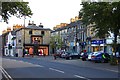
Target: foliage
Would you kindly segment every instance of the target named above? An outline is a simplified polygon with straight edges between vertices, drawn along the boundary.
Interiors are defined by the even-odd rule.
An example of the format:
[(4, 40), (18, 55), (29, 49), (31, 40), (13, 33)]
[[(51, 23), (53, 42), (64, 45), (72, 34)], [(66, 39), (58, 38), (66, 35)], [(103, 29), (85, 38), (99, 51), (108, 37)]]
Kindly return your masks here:
[(2, 2), (2, 14), (1, 15), (4, 21), (4, 22), (8, 23), (9, 18), (12, 16), (12, 15), (17, 17), (20, 18), (24, 16), (28, 16), (29, 17), (33, 14), (29, 6), (28, 7), (28, 2)]
[(118, 59), (115, 57), (111, 56), (110, 63), (112, 65), (118, 65)]
[(93, 29), (95, 29), (97, 33), (97, 37), (98, 36), (101, 38), (105, 38), (109, 33), (110, 32), (114, 33), (114, 43), (117, 44), (117, 37), (120, 33), (119, 34), (120, 26), (120, 21), (119, 23), (120, 19), (120, 2), (111, 2), (113, 3), (109, 2), (85, 2), (81, 4), (83, 7), (80, 11), (79, 16), (82, 18), (83, 24), (88, 24), (86, 25), (93, 24), (94, 24)]
[(50, 47), (53, 48), (57, 48), (57, 49), (61, 48), (63, 43), (61, 37), (58, 35), (54, 36), (53, 35), (50, 39)]

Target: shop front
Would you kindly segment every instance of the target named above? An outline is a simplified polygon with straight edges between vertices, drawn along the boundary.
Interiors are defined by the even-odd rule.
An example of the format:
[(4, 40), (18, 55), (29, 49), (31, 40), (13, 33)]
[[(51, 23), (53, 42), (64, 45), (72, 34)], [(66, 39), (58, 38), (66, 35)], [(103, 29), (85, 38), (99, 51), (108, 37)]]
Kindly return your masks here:
[(49, 55), (49, 45), (39, 45), (35, 46), (34, 44), (25, 44), (25, 49), (26, 53), (30, 55), (35, 55), (40, 56), (47, 55), (45, 56)]
[(91, 46), (92, 52), (102, 51), (106, 52), (106, 49), (105, 40), (92, 40), (91, 42)]

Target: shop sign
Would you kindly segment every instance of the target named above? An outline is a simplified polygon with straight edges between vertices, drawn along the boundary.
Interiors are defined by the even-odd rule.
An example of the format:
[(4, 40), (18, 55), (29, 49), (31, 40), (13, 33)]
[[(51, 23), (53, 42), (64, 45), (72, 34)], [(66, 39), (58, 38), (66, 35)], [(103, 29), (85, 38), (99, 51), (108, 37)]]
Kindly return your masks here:
[(104, 44), (106, 42), (103, 40), (93, 40), (92, 39), (91, 44)]

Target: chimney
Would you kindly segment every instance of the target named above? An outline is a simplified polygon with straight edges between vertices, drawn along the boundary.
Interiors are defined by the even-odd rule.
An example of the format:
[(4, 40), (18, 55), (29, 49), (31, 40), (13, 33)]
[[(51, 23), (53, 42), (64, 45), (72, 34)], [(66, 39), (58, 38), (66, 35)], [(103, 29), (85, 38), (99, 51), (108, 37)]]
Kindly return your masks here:
[(32, 25), (34, 25), (34, 21), (32, 21)]
[(32, 21), (32, 25), (35, 25), (37, 24), (34, 24), (34, 21)]
[(28, 25), (31, 25), (30, 20), (29, 21)]
[(39, 27), (43, 28), (43, 26), (41, 22), (39, 26)]

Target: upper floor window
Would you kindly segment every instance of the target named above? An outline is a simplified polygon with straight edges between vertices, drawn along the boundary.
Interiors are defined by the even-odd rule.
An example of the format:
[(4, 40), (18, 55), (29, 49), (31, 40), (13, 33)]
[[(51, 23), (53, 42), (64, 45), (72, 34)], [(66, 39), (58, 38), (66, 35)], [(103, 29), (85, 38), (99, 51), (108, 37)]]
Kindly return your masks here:
[(43, 31), (41, 31), (41, 35), (45, 35), (45, 32)]
[(42, 37), (32, 37), (32, 43), (35, 44), (42, 44)]
[(32, 30), (30, 30), (29, 32), (30, 36), (32, 34)]

